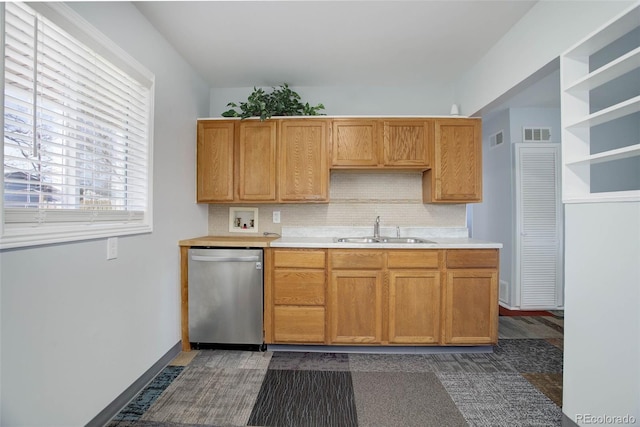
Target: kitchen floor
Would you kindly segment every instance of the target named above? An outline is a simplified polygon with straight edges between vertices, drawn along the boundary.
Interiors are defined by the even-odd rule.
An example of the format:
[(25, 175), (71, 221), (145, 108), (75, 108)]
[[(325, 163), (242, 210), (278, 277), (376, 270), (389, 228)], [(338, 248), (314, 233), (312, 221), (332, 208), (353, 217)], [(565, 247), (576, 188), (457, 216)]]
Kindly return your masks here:
[(231, 351), (227, 350), (202, 350), (182, 353), (167, 367), (125, 408), (109, 423), (108, 427), (149, 426), (165, 427), (210, 426), (489, 426), (561, 426), (563, 323), (562, 312), (554, 312), (554, 316), (499, 316), (499, 342), (492, 353), (393, 354)]

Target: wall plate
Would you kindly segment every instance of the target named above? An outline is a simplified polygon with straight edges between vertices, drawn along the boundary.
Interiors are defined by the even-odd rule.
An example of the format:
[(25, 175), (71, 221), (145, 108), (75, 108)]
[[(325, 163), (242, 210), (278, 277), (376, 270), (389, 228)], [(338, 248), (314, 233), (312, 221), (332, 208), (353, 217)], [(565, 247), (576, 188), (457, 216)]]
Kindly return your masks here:
[(258, 233), (258, 208), (242, 207), (229, 207), (229, 232), (248, 233)]

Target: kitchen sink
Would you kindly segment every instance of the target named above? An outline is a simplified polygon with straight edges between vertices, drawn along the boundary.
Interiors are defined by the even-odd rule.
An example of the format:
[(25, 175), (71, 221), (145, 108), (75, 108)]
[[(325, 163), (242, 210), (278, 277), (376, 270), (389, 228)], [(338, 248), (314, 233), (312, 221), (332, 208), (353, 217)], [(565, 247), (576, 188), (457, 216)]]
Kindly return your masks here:
[(346, 238), (336, 238), (335, 241), (339, 243), (380, 243), (379, 239), (371, 237), (348, 237)]
[(353, 237), (337, 238), (334, 240), (338, 243), (381, 243), (400, 244), (404, 243), (409, 244), (423, 244), (436, 243), (432, 241), (419, 238), (409, 237), (386, 237), (382, 236), (380, 237)]
[(410, 244), (423, 243), (436, 243), (432, 241), (419, 238), (407, 237), (406, 238), (400, 237), (381, 237), (380, 240), (381, 243), (406, 243)]

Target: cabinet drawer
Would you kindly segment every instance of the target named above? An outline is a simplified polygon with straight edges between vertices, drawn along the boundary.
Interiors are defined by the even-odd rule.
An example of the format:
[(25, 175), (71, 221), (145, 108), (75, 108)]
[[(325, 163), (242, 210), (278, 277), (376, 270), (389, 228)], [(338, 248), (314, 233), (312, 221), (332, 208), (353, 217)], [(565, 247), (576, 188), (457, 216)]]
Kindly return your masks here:
[(380, 269), (384, 267), (384, 252), (375, 251), (343, 250), (330, 251), (330, 263), (332, 269)]
[(320, 271), (304, 270), (278, 269), (275, 271), (274, 284), (274, 303), (277, 305), (324, 305), (325, 301), (325, 274), (324, 270)]
[(274, 250), (273, 259), (274, 259), (273, 263), (275, 268), (282, 267), (315, 268), (325, 269), (325, 252), (316, 250)]
[(274, 309), (274, 338), (275, 342), (323, 343), (325, 340), (325, 309), (321, 307), (276, 306)]
[(498, 265), (498, 249), (463, 249), (461, 250), (446, 250), (446, 264), (447, 268), (496, 268)]
[(439, 250), (425, 250), (413, 251), (399, 250), (397, 251), (389, 251), (387, 256), (388, 268), (432, 268), (436, 269), (439, 268)]

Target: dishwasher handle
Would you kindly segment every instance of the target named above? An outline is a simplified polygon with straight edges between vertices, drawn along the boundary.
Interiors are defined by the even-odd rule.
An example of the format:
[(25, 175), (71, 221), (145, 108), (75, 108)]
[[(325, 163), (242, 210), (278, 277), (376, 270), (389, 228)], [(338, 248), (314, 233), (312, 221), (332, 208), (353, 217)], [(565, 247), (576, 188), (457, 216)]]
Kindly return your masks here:
[(260, 256), (235, 257), (231, 256), (210, 256), (196, 255), (192, 255), (191, 258), (193, 261), (216, 262), (260, 262)]

